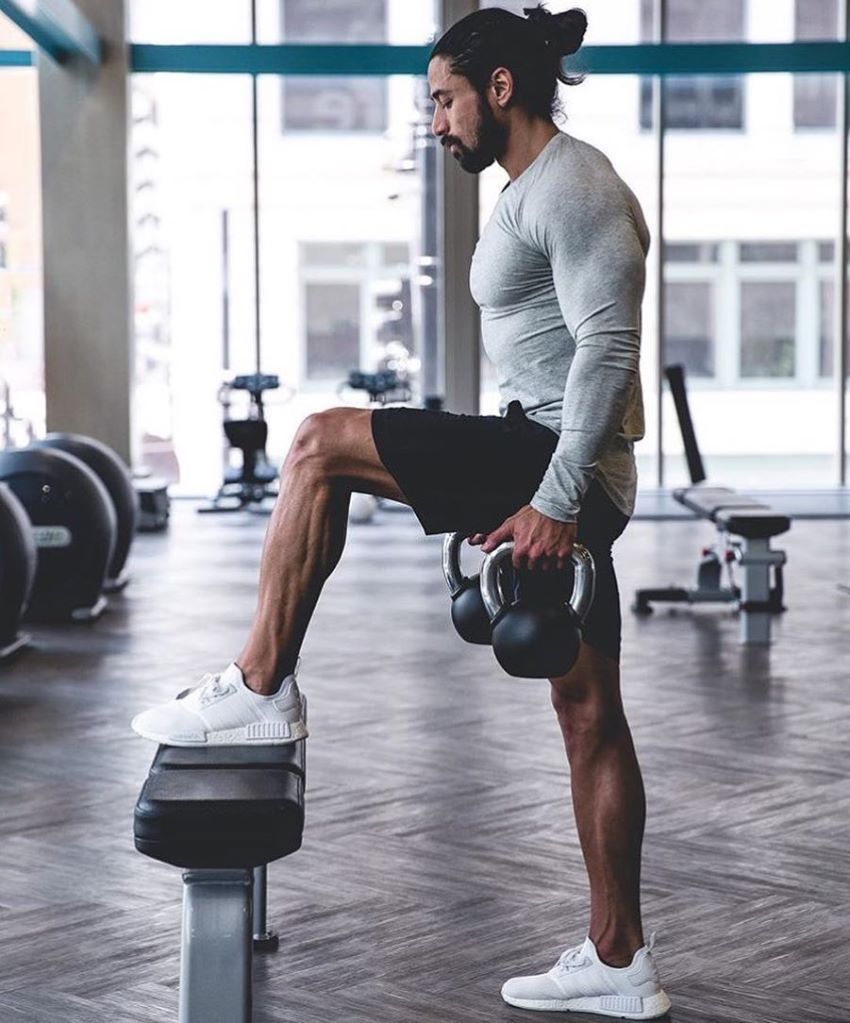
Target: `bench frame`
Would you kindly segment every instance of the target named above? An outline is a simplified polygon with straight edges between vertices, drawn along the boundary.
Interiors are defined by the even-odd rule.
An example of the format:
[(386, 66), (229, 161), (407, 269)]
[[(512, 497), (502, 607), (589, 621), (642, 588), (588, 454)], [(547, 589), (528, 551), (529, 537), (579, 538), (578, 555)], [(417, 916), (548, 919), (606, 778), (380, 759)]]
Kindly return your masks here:
[[(771, 617), (786, 610), (783, 604), (783, 567), (787, 559), (784, 551), (771, 549), (770, 538), (790, 529), (791, 519), (751, 498), (728, 488), (700, 487), (706, 475), (695, 433), (688, 402), (684, 365), (666, 365), (664, 372), (670, 388), (682, 437), (692, 487), (672, 491), (674, 499), (699, 517), (709, 519), (720, 533), (718, 541), (713, 547), (704, 548), (697, 573), (697, 587), (689, 589), (675, 586), (636, 590), (632, 609), (636, 614), (649, 615), (654, 602), (705, 603), (735, 604), (740, 614), (740, 642), (749, 645), (768, 645), (771, 641)], [(737, 562), (744, 570), (742, 587), (735, 585), (731, 566)], [(728, 587), (720, 583), (724, 568), (728, 576)], [(730, 540), (731, 535), (740, 536), (740, 540)]]
[[(279, 946), (278, 934), (267, 926), (267, 864), (251, 867), (183, 866), (183, 890), (178, 1023), (252, 1023), (252, 972), (254, 951), (276, 951)], [(166, 862), (175, 862), (144, 846), (144, 831), (140, 831), (137, 805), (136, 844), (140, 851)], [(306, 784), (306, 765), (304, 740), (300, 740), (301, 774), (302, 784)], [(304, 721), (307, 717), (307, 700), (302, 694)], [(192, 767), (180, 766), (177, 771), (186, 771), (191, 778)]]
[[(641, 616), (652, 613), (652, 604), (660, 602), (696, 604), (701, 603), (720, 603), (735, 604), (740, 614), (740, 643), (747, 645), (769, 645), (771, 641), (771, 625), (773, 616), (786, 610), (783, 601), (784, 588), (783, 567), (787, 560), (785, 550), (771, 549), (770, 538), (743, 537), (733, 541), (727, 523), (734, 520), (735, 511), (771, 514), (771, 510), (750, 498), (728, 491), (729, 497), (718, 499), (717, 506), (711, 514), (699, 510), (688, 498), (694, 491), (686, 489), (674, 491), (674, 498), (682, 505), (712, 521), (718, 530), (719, 538), (715, 545), (703, 549), (697, 572), (696, 588), (671, 587), (636, 590), (632, 610)], [(731, 568), (736, 563), (744, 569), (741, 587), (735, 584)], [(720, 579), (725, 568), (729, 585), (723, 586)]]

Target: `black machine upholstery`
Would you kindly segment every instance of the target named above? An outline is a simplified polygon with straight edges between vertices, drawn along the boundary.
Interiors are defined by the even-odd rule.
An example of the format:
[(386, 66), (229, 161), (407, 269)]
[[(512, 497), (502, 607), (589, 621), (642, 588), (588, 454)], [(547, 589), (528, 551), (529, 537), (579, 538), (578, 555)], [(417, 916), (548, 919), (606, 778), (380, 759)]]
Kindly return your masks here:
[(747, 539), (766, 539), (783, 534), (789, 530), (791, 521), (788, 516), (777, 513), (768, 507), (721, 509), (716, 513), (714, 520), (719, 527), (732, 534)]
[(188, 749), (160, 746), (135, 808), (134, 825), (135, 848), (153, 858), (179, 867), (207, 868), (255, 868), (296, 851), (301, 845), (304, 817), (305, 741), (289, 745), (248, 747), (241, 746)]

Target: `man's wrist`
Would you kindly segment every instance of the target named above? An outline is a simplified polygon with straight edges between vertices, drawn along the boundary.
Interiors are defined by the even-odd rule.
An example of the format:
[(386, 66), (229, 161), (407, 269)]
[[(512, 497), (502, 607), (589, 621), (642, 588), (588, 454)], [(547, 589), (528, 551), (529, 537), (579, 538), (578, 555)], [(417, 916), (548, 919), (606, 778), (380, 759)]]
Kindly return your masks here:
[(576, 524), (578, 515), (555, 507), (544, 501), (533, 498), (529, 506), (539, 513), (549, 518), (564, 524)]

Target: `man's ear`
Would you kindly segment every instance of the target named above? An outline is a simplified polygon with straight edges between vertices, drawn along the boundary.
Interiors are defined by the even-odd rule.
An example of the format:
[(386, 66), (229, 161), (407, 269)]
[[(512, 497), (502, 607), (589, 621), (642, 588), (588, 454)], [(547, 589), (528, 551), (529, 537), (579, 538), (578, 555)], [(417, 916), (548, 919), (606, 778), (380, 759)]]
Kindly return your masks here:
[(503, 109), (509, 105), (513, 96), (514, 88), (514, 82), (512, 73), (508, 68), (502, 67), (496, 67), (491, 74), (488, 87), (497, 105)]

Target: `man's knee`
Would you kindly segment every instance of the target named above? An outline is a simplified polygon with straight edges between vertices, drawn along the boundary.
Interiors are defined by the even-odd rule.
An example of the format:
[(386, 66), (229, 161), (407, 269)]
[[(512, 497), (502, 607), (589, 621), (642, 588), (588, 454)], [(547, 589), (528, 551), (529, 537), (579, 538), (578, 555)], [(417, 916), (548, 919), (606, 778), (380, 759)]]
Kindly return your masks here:
[(330, 465), (337, 453), (337, 449), (351, 415), (361, 410), (342, 408), (334, 408), (309, 414), (298, 427), (287, 457), (289, 467), (296, 465), (302, 468), (309, 467), (322, 471)]

